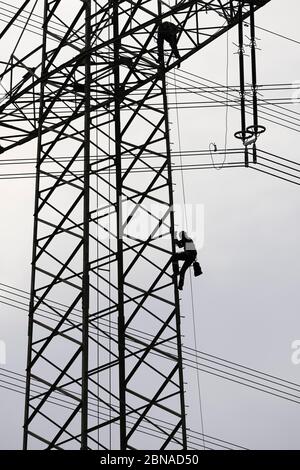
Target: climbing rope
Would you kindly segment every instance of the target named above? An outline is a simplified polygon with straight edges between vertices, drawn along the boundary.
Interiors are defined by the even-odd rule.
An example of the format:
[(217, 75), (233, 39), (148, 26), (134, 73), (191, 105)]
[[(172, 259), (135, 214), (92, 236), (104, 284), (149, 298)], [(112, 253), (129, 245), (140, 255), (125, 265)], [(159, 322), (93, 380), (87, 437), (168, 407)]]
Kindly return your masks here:
[[(99, 268), (97, 268), (97, 278), (96, 282), (97, 294), (96, 306), (97, 312), (97, 319), (96, 323), (97, 327), (97, 333), (96, 337), (97, 341), (97, 384), (101, 383), (100, 382), (100, 359), (101, 361), (100, 352), (100, 330), (99, 316), (100, 306), (100, 297), (99, 293), (100, 289)], [(99, 157), (99, 136), (98, 130), (99, 118), (97, 114), (96, 119), (96, 126), (95, 130), (96, 134), (96, 156), (97, 160), (96, 171), (96, 205), (97, 211), (99, 208), (99, 179), (98, 177), (99, 165), (98, 161)], [(100, 424), (100, 390), (98, 385), (97, 390), (97, 420)], [(100, 257), (99, 238), (99, 224), (97, 220), (97, 232), (96, 236), (97, 240), (97, 246), (96, 251), (97, 261)], [(100, 428), (98, 428), (97, 433), (98, 447), (98, 451), (100, 448)], [(98, 23), (98, 11), (99, 10), (95, 9), (95, 19), (97, 25)], [(96, 101), (98, 101), (98, 86), (96, 89)], [(96, 65), (96, 76), (98, 76), (98, 62)], [(98, 42), (98, 35), (96, 41), (96, 46)]]
[[(186, 206), (186, 193), (184, 176), (182, 167), (183, 163), (181, 141), (180, 125), (178, 105), (177, 87), (176, 76), (176, 72), (174, 68), (175, 101), (176, 113), (177, 128), (178, 144), (178, 151), (180, 159), (181, 173), (181, 182), (183, 198), (184, 208), (184, 214), (185, 224), (186, 230), (188, 227), (187, 215)], [(198, 363), (198, 356), (196, 352), (197, 386), (198, 390), (199, 406), (200, 416), (202, 432), (204, 451), (206, 448), (205, 439), (203, 410), (202, 403), (202, 397), (200, 379), (200, 373)], [(189, 270), (190, 285), (191, 297), (192, 315), (193, 325), (193, 331), (194, 347), (196, 351), (198, 350), (197, 345), (198, 341), (197, 340), (195, 313), (194, 297), (192, 281), (192, 277), (191, 270)]]
[(214, 152), (217, 152), (217, 145), (212, 141), (209, 145), (209, 150), (212, 163), (214, 169), (219, 170), (223, 169), (226, 162), (227, 155), (228, 137), (228, 126), (229, 104), (229, 87), (228, 89), (229, 81), (229, 31), (227, 31), (226, 36), (227, 36), (226, 41), (226, 75), (225, 79), (226, 83), (226, 96), (225, 103), (226, 101), (225, 120), (225, 125), (224, 148), (224, 157), (222, 163), (219, 165), (216, 164), (213, 155)]

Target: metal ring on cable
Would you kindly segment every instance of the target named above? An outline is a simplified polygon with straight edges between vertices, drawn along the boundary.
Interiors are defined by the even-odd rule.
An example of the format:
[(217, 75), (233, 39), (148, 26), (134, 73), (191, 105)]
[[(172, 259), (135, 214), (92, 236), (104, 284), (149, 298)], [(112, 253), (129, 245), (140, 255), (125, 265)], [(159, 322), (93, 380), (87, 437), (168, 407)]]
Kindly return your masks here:
[(254, 136), (254, 133), (249, 131), (248, 128), (247, 130), (243, 132), (244, 131), (239, 131), (235, 132), (234, 137), (240, 140), (246, 141), (245, 140), (249, 139)]
[(259, 135), (263, 134), (266, 130), (266, 127), (262, 125), (255, 125), (257, 126), (252, 125), (247, 127), (247, 131), (251, 132), (254, 135)]

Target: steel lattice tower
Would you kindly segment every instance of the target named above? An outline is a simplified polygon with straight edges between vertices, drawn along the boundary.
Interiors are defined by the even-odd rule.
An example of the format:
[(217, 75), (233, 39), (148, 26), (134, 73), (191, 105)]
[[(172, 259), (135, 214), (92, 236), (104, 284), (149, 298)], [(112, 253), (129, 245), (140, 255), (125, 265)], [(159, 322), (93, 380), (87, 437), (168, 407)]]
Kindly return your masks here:
[[(81, 0), (72, 5), (66, 0), (44, 0), (43, 43), (33, 54), (41, 54), (41, 64), (28, 72), (29, 79), (18, 79), (6, 103), (0, 106), (1, 116), (9, 116), (9, 106), (15, 105), (16, 124), (7, 138), (8, 146), (1, 151), (38, 139), (30, 311), (29, 315), (27, 379), (24, 430), (24, 448), (74, 449), (145, 448), (143, 430), (149, 432), (146, 447), (154, 449), (183, 449), (187, 448), (181, 339), (181, 321), (178, 291), (171, 260), (175, 250), (172, 177), (166, 75), (177, 63), (170, 54), (165, 54), (165, 64), (159, 64), (156, 40), (157, 26), (164, 20), (180, 25), (179, 49), (183, 61), (253, 13), (268, 1), (177, 1), (163, 2), (159, 0), (111, 1)], [(33, 107), (36, 114), (32, 120), (16, 119), (25, 114), (27, 105)], [(58, 34), (53, 26), (61, 21), (65, 35)], [(56, 401), (57, 396), (65, 398), (66, 406), (62, 408)], [(43, 390), (32, 389), (32, 384), (43, 385)], [(176, 354), (168, 348), (176, 344)], [(168, 431), (161, 423), (168, 422)], [(15, 60), (8, 72), (15, 68)], [(145, 335), (136, 334), (141, 329)]]

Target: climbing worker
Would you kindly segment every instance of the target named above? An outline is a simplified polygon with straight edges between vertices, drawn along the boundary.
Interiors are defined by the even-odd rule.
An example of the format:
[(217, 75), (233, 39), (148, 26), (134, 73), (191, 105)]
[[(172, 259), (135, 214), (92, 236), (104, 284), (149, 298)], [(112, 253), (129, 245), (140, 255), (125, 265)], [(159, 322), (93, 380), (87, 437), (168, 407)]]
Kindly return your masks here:
[[(177, 276), (179, 273), (179, 282), (178, 287), (181, 291), (183, 289), (185, 274), (188, 268), (192, 265), (194, 265), (194, 272), (195, 276), (202, 274), (201, 268), (198, 262), (196, 262), (197, 252), (193, 240), (189, 237), (185, 231), (181, 231), (180, 234), (180, 239), (175, 241), (176, 245), (180, 248), (184, 248), (184, 252), (176, 253), (174, 256), (173, 264), (174, 266), (174, 271)], [(180, 271), (179, 270), (178, 261), (180, 260), (184, 261)]]
[[(158, 48), (158, 63), (164, 63), (164, 49), (163, 45), (165, 40), (169, 44), (171, 48), (173, 53), (177, 59), (180, 59), (180, 56), (177, 45), (178, 40), (177, 37), (178, 32), (178, 28), (175, 24), (168, 22), (164, 22), (159, 25), (158, 30), (157, 40)], [(180, 62), (177, 67), (180, 68)]]

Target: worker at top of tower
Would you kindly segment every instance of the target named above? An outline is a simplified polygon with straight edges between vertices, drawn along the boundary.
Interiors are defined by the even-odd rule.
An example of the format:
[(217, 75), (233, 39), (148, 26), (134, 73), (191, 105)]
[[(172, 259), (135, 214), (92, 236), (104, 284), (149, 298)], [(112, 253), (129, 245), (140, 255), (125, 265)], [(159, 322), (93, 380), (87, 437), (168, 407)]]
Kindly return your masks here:
[[(195, 277), (203, 273), (199, 264), (196, 260), (197, 256), (197, 251), (193, 240), (189, 237), (185, 231), (181, 231), (180, 234), (180, 239), (174, 241), (178, 247), (184, 249), (184, 251), (179, 253), (175, 253), (173, 260), (174, 271), (177, 276), (179, 273), (179, 282), (178, 287), (181, 291), (183, 289), (185, 274), (188, 268), (192, 265), (194, 265), (194, 271)], [(184, 262), (182, 266), (180, 272), (178, 262), (179, 260)]]
[[(177, 45), (178, 40), (177, 35), (179, 30), (178, 26), (170, 22), (162, 22), (158, 27), (157, 41), (158, 47), (158, 62), (164, 64), (164, 40), (169, 44), (171, 48), (173, 53), (177, 59), (180, 59), (180, 56)], [(180, 68), (180, 62), (177, 67)]]

